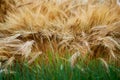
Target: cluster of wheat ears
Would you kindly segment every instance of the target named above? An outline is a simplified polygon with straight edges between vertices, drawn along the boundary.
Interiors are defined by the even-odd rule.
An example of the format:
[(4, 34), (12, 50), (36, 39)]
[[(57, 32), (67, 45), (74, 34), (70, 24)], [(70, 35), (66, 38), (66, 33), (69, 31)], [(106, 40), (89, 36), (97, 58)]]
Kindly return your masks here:
[[(89, 56), (88, 59), (99, 58), (107, 62), (112, 61), (119, 62), (120, 58), (120, 7), (116, 0), (62, 0), (0, 0), (0, 64), (1, 66), (6, 67), (16, 60), (21, 61), (27, 60), (29, 64), (30, 63), (33, 63), (36, 58), (37, 58), (43, 54), (47, 56), (47, 51), (50, 51), (55, 54), (59, 54), (60, 56), (64, 55), (66, 50), (72, 55), (70, 61), (73, 66), (75, 62), (78, 57), (80, 57), (84, 58), (85, 56)], [(6, 62), (4, 65), (4, 61)]]

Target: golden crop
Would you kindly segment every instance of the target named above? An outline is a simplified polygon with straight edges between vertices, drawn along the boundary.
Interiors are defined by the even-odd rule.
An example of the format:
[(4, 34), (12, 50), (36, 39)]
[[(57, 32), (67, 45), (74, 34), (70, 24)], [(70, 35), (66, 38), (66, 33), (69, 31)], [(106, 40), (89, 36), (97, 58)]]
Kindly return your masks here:
[(54, 54), (58, 52), (60, 56), (64, 56), (66, 50), (67, 50), (72, 54), (73, 54), (71, 58), (71, 63), (73, 66), (75, 61), (76, 62), (77, 57), (82, 56), (83, 58), (87, 55), (89, 55), (89, 59), (98, 58), (102, 58), (106, 61), (119, 61), (120, 59), (120, 7), (115, 0), (89, 0), (85, 2), (83, 2), (79, 0), (62, 0), (64, 1), (58, 0), (0, 0), (0, 54), (0, 61), (8, 60), (9, 63), (11, 59), (12, 60), (23, 60), (27, 59), (29, 63), (32, 63), (41, 53), (47, 56), (47, 51), (49, 50), (53, 52)]

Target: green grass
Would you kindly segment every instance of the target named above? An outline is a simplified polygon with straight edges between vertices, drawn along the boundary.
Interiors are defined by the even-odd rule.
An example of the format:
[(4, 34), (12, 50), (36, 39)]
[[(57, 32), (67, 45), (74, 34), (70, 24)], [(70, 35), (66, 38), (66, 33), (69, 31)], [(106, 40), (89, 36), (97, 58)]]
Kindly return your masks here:
[(83, 61), (79, 61), (78, 64), (76, 64), (74, 68), (71, 68), (69, 61), (66, 61), (62, 59), (58, 58), (57, 58), (54, 60), (50, 58), (50, 62), (46, 64), (44, 63), (46, 62), (41, 61), (41, 63), (39, 63), (36, 61), (34, 65), (29, 65), (25, 62), (21, 63), (16, 63), (7, 69), (10, 70), (15, 71), (15, 73), (11, 74), (0, 73), (0, 80), (120, 80), (120, 67), (118, 67), (112, 64), (109, 64), (109, 66), (107, 70), (106, 68), (102, 62), (98, 60), (95, 60), (91, 61), (87, 64), (83, 63)]
[[(0, 73), (0, 80), (120, 80), (120, 67), (114, 65), (116, 64), (113, 63), (109, 64), (107, 69), (104, 64), (104, 63), (99, 60), (100, 59), (93, 60), (89, 62), (86, 63), (87, 57), (87, 55), (85, 59), (78, 58), (78, 63), (72, 68), (70, 64), (69, 59), (71, 55), (67, 55), (63, 56), (66, 58), (60, 57), (58, 55), (51, 53), (53, 52), (48, 52), (47, 56), (48, 58), (48, 62), (45, 62), (45, 58), (42, 56), (37, 59), (34, 63), (35, 64), (30, 65), (26, 62), (17, 62), (12, 65), (13, 66), (8, 67), (8, 74), (2, 73)], [(10, 69), (12, 71), (16, 71), (13, 74), (9, 73)]]

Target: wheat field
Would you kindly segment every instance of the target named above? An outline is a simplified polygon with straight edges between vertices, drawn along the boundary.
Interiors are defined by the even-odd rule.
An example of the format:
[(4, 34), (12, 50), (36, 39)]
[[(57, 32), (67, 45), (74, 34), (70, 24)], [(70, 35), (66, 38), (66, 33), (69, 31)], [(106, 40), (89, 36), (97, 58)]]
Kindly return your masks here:
[[(99, 59), (107, 65), (107, 63), (111, 62), (115, 62), (118, 66), (120, 66), (119, 61), (120, 63), (120, 8), (119, 1), (117, 0), (0, 0), (0, 67), (5, 68), (7, 68), (7, 66), (11, 65), (16, 61), (23, 62), (21, 61), (26, 61), (30, 64), (34, 63), (34, 62), (37, 58), (41, 63), (41, 57), (45, 56), (44, 60), (47, 64), (48, 60), (48, 56), (47, 52), (50, 51), (54, 54), (52, 54), (53, 59), (56, 54), (63, 58), (68, 54), (71, 55), (69, 59), (71, 67), (74, 67), (77, 62), (80, 61), (77, 59), (81, 56), (83, 60), (87, 55), (88, 57), (86, 63), (91, 60), (95, 59)], [(68, 53), (66, 55), (66, 50)]]

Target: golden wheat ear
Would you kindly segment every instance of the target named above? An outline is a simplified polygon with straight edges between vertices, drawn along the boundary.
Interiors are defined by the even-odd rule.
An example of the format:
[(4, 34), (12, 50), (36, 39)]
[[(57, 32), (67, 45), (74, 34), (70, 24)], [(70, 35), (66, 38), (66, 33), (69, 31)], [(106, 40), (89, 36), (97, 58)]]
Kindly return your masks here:
[(5, 20), (6, 16), (9, 11), (12, 12), (12, 11), (15, 6), (15, 0), (0, 0), (0, 22), (5, 22)]
[(109, 29), (107, 30), (111, 29), (111, 31), (118, 32), (120, 32), (120, 21), (118, 22), (113, 23)]

